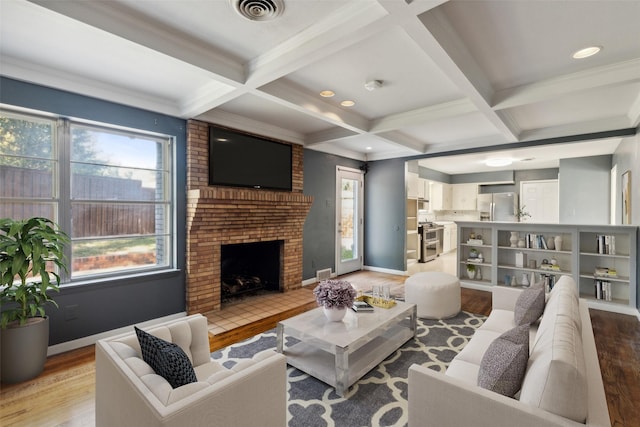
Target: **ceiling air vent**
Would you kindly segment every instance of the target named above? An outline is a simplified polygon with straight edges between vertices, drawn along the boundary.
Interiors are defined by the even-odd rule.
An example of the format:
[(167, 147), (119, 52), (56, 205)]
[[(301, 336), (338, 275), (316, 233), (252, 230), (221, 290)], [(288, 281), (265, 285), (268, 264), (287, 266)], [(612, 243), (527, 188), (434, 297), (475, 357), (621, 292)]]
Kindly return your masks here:
[(284, 4), (282, 0), (230, 0), (236, 11), (244, 18), (254, 21), (268, 21), (276, 18), (284, 11)]

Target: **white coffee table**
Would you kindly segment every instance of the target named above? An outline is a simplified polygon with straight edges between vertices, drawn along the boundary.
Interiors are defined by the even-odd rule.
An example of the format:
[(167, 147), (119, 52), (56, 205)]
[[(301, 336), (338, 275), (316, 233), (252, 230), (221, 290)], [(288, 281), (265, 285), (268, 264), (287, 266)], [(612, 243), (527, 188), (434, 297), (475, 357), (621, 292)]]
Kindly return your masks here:
[[(375, 307), (374, 311), (369, 313), (359, 313), (349, 310), (342, 322), (331, 322), (326, 319), (321, 308), (315, 309), (277, 323), (277, 351), (286, 355), (288, 364), (334, 387), (338, 395), (345, 397), (349, 387), (415, 335), (416, 331), (416, 305), (398, 301), (395, 306), (389, 309)], [(284, 335), (298, 339), (300, 342), (284, 348)]]

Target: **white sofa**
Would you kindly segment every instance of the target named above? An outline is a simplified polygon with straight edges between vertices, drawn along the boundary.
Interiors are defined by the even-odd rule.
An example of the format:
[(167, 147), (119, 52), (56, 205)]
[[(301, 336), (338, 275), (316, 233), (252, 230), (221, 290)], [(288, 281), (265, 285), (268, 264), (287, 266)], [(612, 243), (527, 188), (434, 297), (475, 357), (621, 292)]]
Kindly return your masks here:
[(286, 357), (271, 350), (259, 353), (254, 357), (227, 369), (211, 359), (209, 347), (207, 319), (201, 315), (193, 315), (155, 326), (145, 332), (180, 346), (192, 362), (198, 381), (173, 389), (165, 379), (157, 374), (142, 359), (136, 334), (132, 328), (131, 332), (111, 338), (98, 341), (96, 347), (96, 427), (130, 426), (134, 427), (159, 426), (191, 427), (196, 426), (268, 426), (281, 427), (286, 425)]
[(542, 318), (530, 326), (529, 357), (521, 389), (514, 399), (478, 386), (478, 373), (483, 355), (493, 340), (514, 326), (514, 307), (522, 291), (516, 288), (494, 287), (492, 312), (465, 347), (454, 359), (444, 374), (415, 364), (409, 368), (408, 418), (410, 426), (446, 426), (527, 427), (554, 426), (611, 426), (590, 317), (586, 301), (579, 299), (575, 282), (568, 276), (562, 276), (547, 298)]

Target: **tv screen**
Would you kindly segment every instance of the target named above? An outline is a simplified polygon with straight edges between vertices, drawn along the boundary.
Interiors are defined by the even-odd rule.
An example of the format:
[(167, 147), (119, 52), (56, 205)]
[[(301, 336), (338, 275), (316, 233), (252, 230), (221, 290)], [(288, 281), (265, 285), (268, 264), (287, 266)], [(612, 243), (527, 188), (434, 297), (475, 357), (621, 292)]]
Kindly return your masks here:
[(230, 130), (210, 126), (209, 169), (209, 185), (232, 186), (292, 191), (292, 149), (290, 145)]

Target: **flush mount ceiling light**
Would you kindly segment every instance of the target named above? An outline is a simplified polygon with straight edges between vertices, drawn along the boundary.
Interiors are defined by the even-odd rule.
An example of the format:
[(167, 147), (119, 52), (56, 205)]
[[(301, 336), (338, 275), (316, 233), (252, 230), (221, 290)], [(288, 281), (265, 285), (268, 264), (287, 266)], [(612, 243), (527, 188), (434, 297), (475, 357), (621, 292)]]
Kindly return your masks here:
[(345, 107), (351, 107), (355, 105), (355, 102), (351, 100), (344, 100), (339, 104)]
[(320, 92), (320, 96), (325, 97), (332, 97), (336, 94), (332, 91), (330, 90), (324, 90)]
[(485, 162), (486, 165), (492, 167), (498, 167), (507, 166), (513, 163), (512, 159), (508, 158), (490, 158), (492, 159), (487, 159)]
[(270, 21), (281, 15), (284, 9), (284, 4), (282, 0), (229, 0), (236, 11), (236, 12), (246, 19), (253, 21)]
[(369, 81), (364, 84), (365, 89), (369, 91), (373, 91), (382, 87), (383, 81), (381, 80), (372, 80), (370, 81)]
[(579, 50), (573, 53), (572, 58), (577, 59), (583, 59), (594, 55), (598, 53), (602, 50), (602, 47), (596, 46), (591, 46)]

